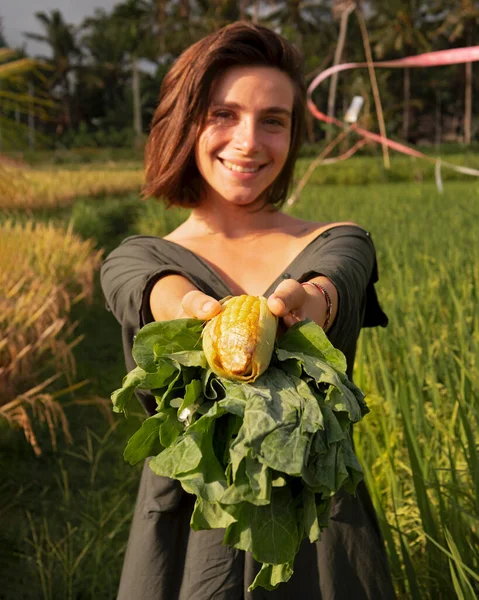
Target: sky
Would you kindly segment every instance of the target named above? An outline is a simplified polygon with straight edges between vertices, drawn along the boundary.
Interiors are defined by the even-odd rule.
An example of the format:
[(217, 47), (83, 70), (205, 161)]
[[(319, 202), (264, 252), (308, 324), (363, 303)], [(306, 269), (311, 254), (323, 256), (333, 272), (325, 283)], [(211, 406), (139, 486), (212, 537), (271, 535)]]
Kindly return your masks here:
[(93, 15), (95, 8), (102, 8), (108, 11), (120, 0), (0, 0), (0, 16), (3, 26), (3, 31), (7, 44), (13, 47), (22, 47), (25, 43), (28, 54), (33, 55), (48, 55), (48, 45), (29, 40), (24, 37), (23, 32), (43, 33), (41, 26), (35, 16), (35, 12), (49, 12), (56, 9), (61, 11), (65, 21), (74, 25), (79, 25), (85, 17)]

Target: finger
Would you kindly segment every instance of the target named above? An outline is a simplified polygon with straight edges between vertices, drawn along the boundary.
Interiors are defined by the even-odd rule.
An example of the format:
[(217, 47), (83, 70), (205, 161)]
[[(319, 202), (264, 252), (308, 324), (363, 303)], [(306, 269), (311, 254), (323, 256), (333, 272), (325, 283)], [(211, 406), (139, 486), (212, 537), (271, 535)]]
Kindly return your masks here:
[(289, 329), (290, 327), (303, 320), (303, 319), (298, 316), (295, 312), (291, 312), (284, 316), (282, 320), (287, 328)]
[(305, 292), (303, 286), (295, 280), (290, 279), (281, 282), (273, 293), (268, 299), (268, 307), (272, 313), (279, 317), (285, 317), (289, 313), (300, 307), (304, 301), (305, 297)]
[(213, 318), (216, 315), (221, 311), (221, 305), (219, 301), (198, 290), (193, 290), (183, 295), (182, 302), (182, 306), (183, 310), (188, 317), (205, 320)]

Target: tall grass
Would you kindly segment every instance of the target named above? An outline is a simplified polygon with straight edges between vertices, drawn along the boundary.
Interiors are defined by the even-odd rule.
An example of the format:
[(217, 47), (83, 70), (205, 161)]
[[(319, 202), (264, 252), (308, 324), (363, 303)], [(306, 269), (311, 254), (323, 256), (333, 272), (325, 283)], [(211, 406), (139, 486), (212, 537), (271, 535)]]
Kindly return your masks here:
[(143, 170), (139, 168), (125, 169), (119, 170), (110, 165), (104, 165), (102, 169), (53, 169), (49, 170), (31, 169), (0, 165), (0, 209), (7, 210), (32, 210), (71, 205), (75, 198), (86, 195), (97, 196), (108, 194), (125, 194), (132, 191), (139, 192), (143, 179)]
[(355, 375), (356, 382), (366, 393), (372, 411), (355, 431), (357, 451), (382, 524), (396, 586), (401, 599), (460, 598), (471, 600), (479, 596), (479, 457), (476, 437), (479, 424), (479, 231), (476, 225), (479, 215), (479, 184), (449, 183), (443, 196), (430, 184), (360, 187), (354, 186), (344, 189), (310, 186), (294, 209), (298, 215), (324, 220), (351, 219), (370, 230), (378, 251), (380, 272), (379, 297), (391, 323), (386, 330), (364, 330), (360, 339)]
[[(391, 170), (385, 170), (382, 158), (379, 154), (375, 156), (364, 156), (357, 155), (351, 160), (323, 165), (315, 169), (309, 180), (310, 185), (359, 185), (406, 182), (432, 182), (435, 178), (435, 163), (418, 158), (395, 154), (391, 158)], [(447, 155), (442, 158), (451, 164), (479, 169), (479, 154), (468, 154), (460, 153), (449, 156)], [(470, 176), (462, 174), (443, 165), (440, 170), (441, 178), (445, 181), (471, 180)], [(309, 158), (302, 158), (298, 161), (296, 169), (296, 176), (301, 178), (311, 163), (311, 158), (315, 157), (320, 154), (319, 150)], [(439, 156), (434, 152), (428, 154), (434, 157)]]
[(101, 252), (93, 250), (91, 242), (81, 240), (71, 232), (71, 227), (66, 229), (27, 221), (21, 225), (8, 220), (0, 225), (0, 254), (2, 265), (0, 272), (0, 419), (21, 427), (38, 455), (40, 451), (30, 414), (47, 424), (54, 444), (56, 428), (61, 428), (68, 437), (68, 427), (62, 410), (48, 387), (58, 378), (65, 377), (70, 387), (74, 385), (75, 363), (72, 349), (79, 340), (73, 334), (76, 325), (68, 318), (72, 304), (91, 297), (93, 290), (93, 277), (101, 259)]
[[(125, 468), (119, 448), (124, 442), (126, 422), (118, 419), (101, 434), (96, 433), (93, 427), (75, 428), (75, 446), (61, 446), (58, 455), (37, 459), (36, 471), (30, 474), (28, 485), (18, 486), (22, 478), (17, 469), (9, 469), (0, 501), (2, 555), (0, 559), (0, 571), (2, 575), (2, 588), (0, 598), (31, 600), (72, 600), (80, 598), (113, 599), (116, 594), (133, 508), (139, 473), (139, 468)], [(3, 498), (9, 498), (9, 505), (3, 506)]]

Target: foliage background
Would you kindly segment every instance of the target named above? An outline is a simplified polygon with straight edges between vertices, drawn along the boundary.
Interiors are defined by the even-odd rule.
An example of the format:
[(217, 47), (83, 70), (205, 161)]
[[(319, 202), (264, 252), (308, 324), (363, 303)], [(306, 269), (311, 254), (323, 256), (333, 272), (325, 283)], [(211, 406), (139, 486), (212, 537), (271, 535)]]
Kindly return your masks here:
[[(479, 3), (475, 0), (393, 0), (389, 1), (319, 0), (308, 2), (297, 0), (213, 0), (124, 0), (111, 9), (97, 8), (78, 25), (68, 24), (59, 8), (35, 13), (41, 33), (25, 33), (26, 38), (43, 45), (42, 62), (41, 77), (30, 75), (23, 84), (31, 98), (46, 96), (55, 100), (57, 109), (47, 119), (31, 118), (27, 107), (11, 99), (2, 103), (1, 114), (5, 122), (14, 121), (23, 134), (11, 136), (5, 124), (0, 129), (0, 151), (20, 151), (34, 147), (69, 148), (113, 146), (118, 147), (140, 147), (151, 120), (162, 79), (168, 68), (183, 49), (201, 37), (225, 24), (241, 18), (252, 20), (274, 28), (296, 44), (304, 55), (308, 79), (334, 62), (364, 61), (365, 50), (359, 24), (360, 14), (365, 19), (374, 59), (391, 59), (440, 49), (478, 45)], [(478, 90), (477, 64), (426, 69), (380, 70), (377, 75), (388, 135), (413, 143), (439, 145), (443, 142), (477, 142), (479, 122), (472, 109)], [(343, 115), (353, 96), (362, 94), (367, 102), (361, 119), (373, 129), (376, 120), (369, 79), (364, 69), (340, 74), (334, 95), (324, 84), (315, 94), (315, 100), (321, 110)], [(329, 135), (320, 123), (310, 121), (308, 140), (311, 144)], [(23, 81), (2, 83), (2, 90), (18, 91)], [(0, 48), (9, 44), (8, 36), (0, 30)], [(25, 49), (18, 48), (18, 57), (25, 57)]]

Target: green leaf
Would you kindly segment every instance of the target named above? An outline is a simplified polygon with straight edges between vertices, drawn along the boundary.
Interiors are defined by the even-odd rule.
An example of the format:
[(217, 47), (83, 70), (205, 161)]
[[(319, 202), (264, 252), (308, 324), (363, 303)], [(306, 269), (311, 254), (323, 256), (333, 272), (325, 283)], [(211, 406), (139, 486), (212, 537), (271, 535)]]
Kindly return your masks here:
[(311, 543), (313, 543), (319, 540), (321, 531), (317, 512), (315, 494), (304, 486), (302, 492), (304, 523), (304, 530)]
[(166, 387), (169, 383), (176, 375), (178, 368), (170, 362), (166, 360), (159, 361), (159, 363), (155, 372), (146, 372), (143, 380), (136, 385), (141, 389), (160, 390)]
[(230, 514), (217, 502), (207, 502), (201, 498), (197, 498), (190, 522), (191, 528), (196, 531), (201, 530), (208, 530), (218, 528), (225, 528), (234, 522), (234, 517)]
[(158, 475), (178, 479), (181, 475), (192, 471), (197, 467), (201, 460), (201, 450), (192, 435), (178, 439), (176, 443), (162, 451), (162, 452), (150, 460), (149, 467)]
[(156, 369), (156, 363), (159, 358), (178, 352), (189, 351), (198, 351), (202, 349), (201, 336), (203, 326), (203, 322), (195, 319), (178, 319), (167, 321), (159, 321), (147, 324), (140, 330), (135, 338), (132, 353), (135, 360), (136, 364), (148, 372), (154, 372)]
[(346, 359), (343, 353), (332, 345), (322, 328), (311, 320), (308, 320), (298, 323), (291, 327), (282, 335), (277, 339), (277, 347), (294, 353), (299, 352), (314, 357), (318, 358), (329, 363), (336, 370), (344, 374), (346, 373), (347, 365)]
[(158, 413), (163, 416), (163, 421), (160, 426), (159, 431), (159, 437), (161, 444), (164, 448), (170, 447), (184, 430), (184, 424), (178, 420), (176, 408), (169, 408), (164, 411)]
[(272, 488), (270, 505), (264, 506), (258, 506), (245, 502), (235, 506), (231, 513), (237, 521), (227, 527), (224, 542), (236, 548), (251, 552), (256, 561), (277, 564), (293, 561), (298, 548), (299, 539), (297, 519), (293, 499), (289, 487)]
[(208, 413), (193, 423), (175, 443), (150, 461), (150, 466), (154, 472), (160, 475), (178, 479), (184, 490), (210, 501), (219, 501), (226, 487), (226, 477), (223, 469), (213, 451), (213, 437), (215, 420), (225, 413), (216, 403)]
[(324, 429), (324, 417), (317, 399), (315, 395), (305, 381), (293, 376), (291, 378), (300, 397), (301, 409), (301, 431), (304, 432), (314, 433), (319, 429)]
[(245, 409), (248, 402), (248, 398), (251, 398), (251, 386), (241, 384), (223, 379), (221, 381), (223, 388), (226, 392), (226, 398), (219, 400), (219, 404), (229, 412), (243, 418)]
[(160, 439), (159, 430), (165, 418), (164, 414), (157, 414), (145, 420), (142, 424), (141, 428), (129, 439), (123, 455), (126, 461), (133, 465), (141, 460), (158, 453), (163, 449)]
[(338, 478), (336, 470), (338, 466), (337, 461), (337, 446), (333, 445), (323, 454), (319, 454), (311, 455), (307, 465), (304, 466), (302, 476), (303, 481), (316, 493), (322, 493), (326, 496), (332, 494), (336, 491), (336, 483)]
[(224, 387), (222, 383), (209, 367), (203, 374), (202, 380), (203, 382), (204, 396), (210, 400), (218, 400), (224, 397)]
[[(291, 381), (286, 374), (278, 369), (270, 368), (267, 373), (263, 374), (253, 385), (235, 384), (241, 387), (241, 393), (245, 400), (243, 422), (236, 439), (231, 445), (230, 450), (233, 478), (235, 477), (239, 464), (252, 450), (252, 456), (258, 456), (262, 455), (261, 445), (265, 437), (279, 427), (295, 424), (297, 420), (297, 414), (294, 404), (295, 400), (291, 393)], [(274, 464), (270, 464), (271, 468), (276, 468)], [(286, 383), (286, 389), (283, 388)]]
[(234, 481), (225, 491), (221, 498), (221, 503), (225, 505), (234, 504), (238, 504), (244, 501), (257, 505), (266, 505), (270, 503), (271, 487), (271, 478), (269, 470), (267, 467), (248, 457), (241, 462), (236, 474)]
[(245, 471), (249, 481), (250, 486), (255, 498), (255, 504), (263, 504), (270, 501), (271, 491), (271, 470), (265, 465), (252, 458), (251, 456), (247, 456), (245, 460)]
[(272, 474), (272, 481), (271, 485), (274, 487), (282, 487), (288, 484), (288, 479), (277, 473)]
[(343, 460), (349, 476), (345, 481), (342, 488), (349, 493), (354, 494), (357, 486), (363, 478), (363, 471), (359, 462), (354, 452), (351, 439), (350, 439), (349, 435), (340, 443)]
[(143, 389), (160, 390), (168, 384), (177, 371), (173, 365), (166, 361), (162, 361), (157, 365), (156, 372), (148, 373), (140, 367), (136, 367), (125, 376), (122, 383), (122, 388), (114, 391), (111, 396), (114, 412), (124, 412), (127, 417), (129, 404), (136, 388)]
[(362, 406), (357, 399), (353, 389), (358, 389), (353, 384), (347, 385), (345, 376), (338, 372), (326, 362), (321, 359), (298, 352), (294, 352), (278, 349), (277, 354), (280, 361), (295, 358), (303, 365), (304, 371), (314, 379), (320, 390), (321, 388), (320, 384), (331, 384), (327, 393), (326, 400), (335, 411), (346, 411), (351, 421), (356, 422), (362, 418), (363, 414)]
[(182, 415), (183, 411), (190, 408), (196, 404), (200, 404), (202, 399), (202, 382), (199, 380), (194, 380), (185, 386), (185, 394), (182, 402), (178, 410), (177, 414), (178, 418)]
[(338, 419), (337, 413), (334, 413), (329, 406), (322, 404), (320, 408), (324, 419), (324, 431), (326, 433), (322, 437), (327, 445), (331, 445), (339, 442), (344, 439), (345, 435), (346, 435)]
[[(188, 350), (190, 351), (173, 352), (175, 353), (165, 354), (164, 356), (170, 359), (175, 361), (179, 364), (188, 367), (199, 367), (203, 369), (206, 368), (207, 364), (205, 356), (203, 351), (199, 350)], [(155, 355), (156, 353), (160, 359), (163, 355), (159, 351), (160, 349), (159, 345), (155, 345)]]
[(261, 460), (266, 464), (275, 470), (283, 472), (287, 474), (300, 477), (302, 470), (307, 447), (309, 446), (309, 439), (306, 435), (302, 434), (299, 427), (292, 425), (288, 425), (283, 427), (278, 427), (272, 432), (266, 436), (261, 445)]
[(252, 583), (248, 588), (248, 592), (251, 592), (258, 587), (262, 587), (270, 591), (276, 589), (280, 583), (289, 581), (293, 573), (293, 561), (290, 562), (283, 564), (263, 564), (260, 570)]
[(216, 421), (224, 414), (224, 410), (216, 404), (209, 411), (188, 428), (185, 435), (185, 439), (193, 436), (201, 452), (201, 459), (197, 466), (193, 470), (178, 478), (186, 491), (211, 502), (220, 500), (227, 486), (225, 472), (214, 452), (213, 441)]
[(143, 381), (146, 374), (142, 368), (137, 367), (131, 371), (124, 377), (121, 388), (116, 390), (111, 394), (111, 398), (113, 405), (113, 411), (117, 413), (123, 412), (126, 416), (128, 413), (128, 408), (136, 387)]

